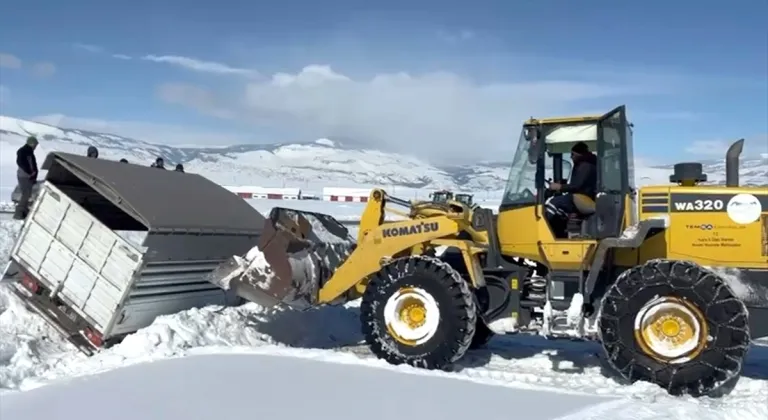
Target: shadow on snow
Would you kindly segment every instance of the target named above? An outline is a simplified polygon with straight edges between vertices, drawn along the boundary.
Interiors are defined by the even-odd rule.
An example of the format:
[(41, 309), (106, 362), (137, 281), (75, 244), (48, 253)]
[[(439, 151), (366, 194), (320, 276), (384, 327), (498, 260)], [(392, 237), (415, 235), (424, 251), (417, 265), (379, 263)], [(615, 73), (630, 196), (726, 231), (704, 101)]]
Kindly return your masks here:
[[(276, 311), (266, 317), (257, 315), (248, 319), (249, 327), (269, 336), (277, 343), (293, 347), (323, 349), (346, 350), (363, 355), (371, 355), (364, 344), (360, 326), (359, 309), (354, 307), (330, 306), (305, 311), (287, 310)], [(509, 361), (536, 357), (548, 359), (551, 364), (550, 370), (554, 372), (578, 374), (592, 368), (599, 368), (604, 376), (611, 378), (620, 383), (628, 383), (616, 376), (613, 370), (606, 364), (600, 344), (596, 342), (570, 339), (549, 339), (539, 336), (527, 334), (501, 335), (493, 338), (484, 349), (468, 351), (464, 358), (455, 365), (452, 370), (457, 372), (463, 369), (489, 367), (493, 364), (493, 355)], [(768, 380), (768, 345), (753, 345), (748, 354), (743, 371), (743, 377), (761, 380)]]

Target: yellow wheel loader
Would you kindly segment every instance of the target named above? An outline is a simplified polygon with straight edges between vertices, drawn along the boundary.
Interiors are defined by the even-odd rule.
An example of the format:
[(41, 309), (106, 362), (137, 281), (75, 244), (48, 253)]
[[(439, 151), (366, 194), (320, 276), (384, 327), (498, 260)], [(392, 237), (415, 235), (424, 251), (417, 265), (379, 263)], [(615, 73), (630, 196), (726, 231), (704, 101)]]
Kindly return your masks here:
[[(726, 186), (702, 185), (706, 178), (699, 163), (677, 164), (668, 184), (637, 189), (633, 174), (632, 130), (623, 105), (602, 116), (526, 120), (524, 124), (498, 214), (488, 209), (472, 208), (459, 201), (406, 201), (373, 189), (362, 215), (356, 240), (331, 216), (281, 208), (274, 209), (259, 245), (246, 256), (233, 258), (215, 271), (212, 281), (262, 305), (285, 304), (303, 309), (361, 298), (361, 324), (366, 342), (375, 356), (394, 364), (404, 364), (431, 369), (444, 369), (461, 358), (469, 348), (483, 346), (495, 333), (530, 331), (547, 336), (592, 339), (601, 342), (608, 364), (629, 381), (643, 380), (658, 384), (673, 394), (722, 396), (735, 386), (752, 338), (768, 336), (768, 188), (738, 186), (738, 160), (744, 140), (735, 143), (726, 154), (727, 178)], [(567, 238), (556, 238), (544, 214), (547, 201), (559, 193), (547, 188), (547, 176), (556, 181), (567, 179), (570, 168), (566, 155), (577, 142), (585, 142), (598, 158), (597, 198), (573, 197), (579, 212), (568, 216)], [(385, 212), (401, 215), (402, 220), (385, 221)]]
[(472, 194), (462, 193), (457, 193), (455, 196), (455, 200), (460, 202), (468, 206), (473, 207), (473, 196)]
[(453, 192), (446, 190), (441, 190), (430, 193), (430, 197), (434, 202), (443, 203), (447, 202), (454, 199)]

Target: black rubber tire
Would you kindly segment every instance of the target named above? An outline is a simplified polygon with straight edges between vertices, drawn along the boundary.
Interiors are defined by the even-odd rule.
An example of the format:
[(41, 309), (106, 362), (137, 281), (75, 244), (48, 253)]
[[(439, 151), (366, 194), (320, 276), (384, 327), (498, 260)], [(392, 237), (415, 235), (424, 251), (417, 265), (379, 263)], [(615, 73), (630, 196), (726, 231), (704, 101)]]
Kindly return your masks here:
[(475, 332), (469, 347), (472, 350), (484, 348), (488, 343), (496, 334), (491, 330), (483, 319), (478, 315), (476, 323)]
[[(683, 395), (719, 397), (727, 394), (733, 389), (741, 373), (744, 359), (750, 344), (747, 309), (743, 302), (737, 298), (724, 280), (716, 274), (693, 263), (684, 261), (653, 260), (622, 273), (606, 293), (601, 303), (598, 325), (600, 339), (609, 365), (625, 379), (631, 381), (645, 381), (657, 384), (673, 395)], [(706, 319), (710, 338), (709, 342), (699, 355), (686, 362), (678, 364), (666, 364), (644, 353), (634, 338), (634, 319), (643, 306), (657, 297), (674, 296), (683, 299), (697, 307)]]
[[(416, 367), (430, 369), (445, 369), (458, 360), (465, 354), (471, 343), (475, 332), (476, 320), (476, 307), (470, 287), (452, 267), (436, 258), (424, 256), (413, 256), (396, 259), (385, 266), (370, 278), (363, 296), (360, 308), (362, 331), (368, 345), (374, 355), (394, 365), (407, 364)], [(398, 289), (409, 286), (421, 288), (434, 298), (440, 309), (440, 323), (435, 335), (431, 339), (419, 346), (409, 346), (402, 344), (389, 334), (384, 318), (384, 308), (387, 301)]]

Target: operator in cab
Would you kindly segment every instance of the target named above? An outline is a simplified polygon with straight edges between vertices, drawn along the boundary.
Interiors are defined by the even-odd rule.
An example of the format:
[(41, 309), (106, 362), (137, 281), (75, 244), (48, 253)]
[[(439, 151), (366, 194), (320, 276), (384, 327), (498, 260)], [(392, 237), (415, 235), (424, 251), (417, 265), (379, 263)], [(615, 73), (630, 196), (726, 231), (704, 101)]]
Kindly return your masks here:
[(580, 142), (571, 147), (571, 159), (573, 166), (570, 183), (564, 184), (553, 182), (549, 185), (549, 189), (556, 192), (567, 193), (552, 197), (545, 203), (545, 214), (556, 238), (567, 238), (567, 226), (569, 214), (580, 214), (579, 206), (575, 199), (574, 195), (582, 195), (592, 200), (593, 207), (597, 191), (597, 157), (589, 149), (586, 143)]

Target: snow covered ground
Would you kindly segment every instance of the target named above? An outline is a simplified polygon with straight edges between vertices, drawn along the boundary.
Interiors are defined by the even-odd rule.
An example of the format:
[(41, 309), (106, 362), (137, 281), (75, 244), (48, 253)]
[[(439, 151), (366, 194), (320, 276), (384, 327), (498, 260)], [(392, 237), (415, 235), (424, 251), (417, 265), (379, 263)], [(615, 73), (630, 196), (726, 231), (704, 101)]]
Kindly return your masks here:
[[(115, 411), (90, 410), (78, 415), (83, 420), (185, 419), (194, 420), (257, 418), (262, 419), (301, 419), (322, 418), (345, 419), (395, 419), (406, 413), (428, 419), (469, 419), (479, 415), (478, 407), (496, 408), (482, 419), (506, 419), (509, 409), (499, 402), (521, 399), (536, 403), (514, 410), (529, 420), (552, 419), (607, 400), (603, 397), (594, 396), (560, 395), (557, 404), (546, 404), (549, 393), (523, 389), (514, 391), (500, 387), (480, 385), (432, 376), (412, 375), (351, 365), (343, 366), (318, 359), (300, 359), (267, 355), (217, 355), (196, 356), (125, 368), (70, 383), (57, 384), (38, 390), (5, 397), (0, 409), (0, 418), (29, 420), (61, 418), (61, 408), (75, 401), (85, 402), (98, 399), (98, 407), (122, 407)], [(144, 392), (126, 392), (135, 385), (142, 388)], [(192, 372), (196, 380), (189, 380)]]
[[(386, 419), (403, 412), (424, 418), (465, 419), (470, 415), (485, 419), (520, 417), (528, 419), (648, 419), (747, 420), (768, 418), (768, 346), (753, 346), (742, 379), (732, 394), (719, 400), (670, 397), (664, 390), (646, 383), (625, 384), (605, 376), (599, 357), (600, 347), (593, 343), (548, 340), (530, 336), (495, 337), (486, 350), (470, 352), (453, 372), (429, 372), (406, 367), (396, 367), (375, 359), (361, 343), (356, 303), (302, 312), (288, 309), (265, 309), (250, 303), (237, 308), (207, 307), (158, 318), (152, 325), (132, 335), (118, 345), (89, 358), (78, 352), (40, 319), (27, 311), (5, 286), (0, 286), (0, 416), (3, 420), (67, 418), (162, 419), (240, 419), (246, 417), (292, 420), (319, 417), (339, 419)], [(20, 223), (10, 220), (0, 220), (0, 261), (5, 261)]]

